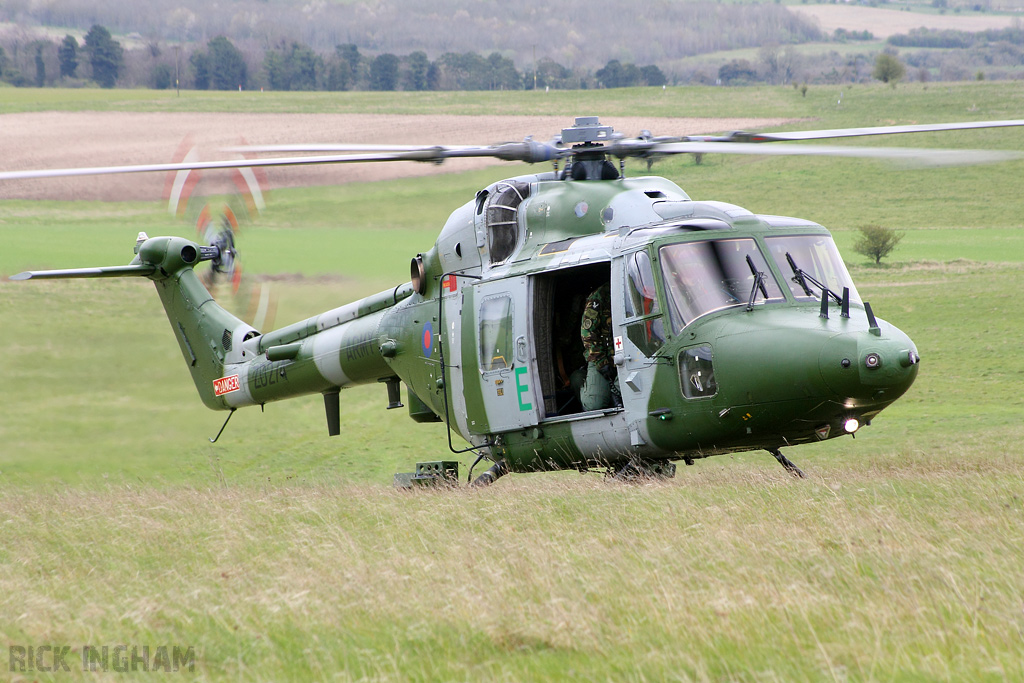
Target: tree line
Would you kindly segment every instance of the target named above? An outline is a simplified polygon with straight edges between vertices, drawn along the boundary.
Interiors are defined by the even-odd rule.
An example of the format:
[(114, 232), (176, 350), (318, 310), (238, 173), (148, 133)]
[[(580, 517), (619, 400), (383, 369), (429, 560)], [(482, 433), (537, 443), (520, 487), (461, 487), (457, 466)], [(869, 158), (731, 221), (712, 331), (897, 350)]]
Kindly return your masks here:
[(956, 30), (943, 30), (923, 28), (912, 29), (906, 34), (891, 35), (887, 40), (888, 44), (897, 47), (963, 49), (981, 47), (990, 44), (1004, 42), (1019, 47), (1024, 46), (1024, 26), (1019, 23), (1015, 26), (1001, 29), (991, 29), (978, 32), (971, 32)]
[[(355, 44), (342, 44), (326, 55), (298, 41), (282, 41), (261, 54), (242, 50), (224, 35), (209, 40), (205, 46), (168, 50), (152, 44), (145, 49), (126, 51), (104, 26), (93, 25), (81, 45), (71, 34), (58, 43), (37, 39), (26, 45), (19, 44), (22, 67), (10, 59), (0, 44), (0, 78), (17, 86), (73, 85), (90, 81), (108, 89), (116, 84), (164, 89), (182, 87), (203, 90), (267, 89), (285, 91), (342, 90), (409, 91), (438, 90), (514, 90), (538, 88), (573, 89), (599, 87), (608, 88), (667, 84), (666, 76), (656, 64), (641, 66), (613, 59), (595, 73), (571, 69), (545, 57), (532, 68), (519, 70), (511, 59), (496, 51), (484, 56), (474, 52), (446, 53), (431, 61), (423, 50), (400, 56), (387, 52), (373, 56), (363, 54)], [(34, 56), (31, 65), (25, 62), (28, 52)]]
[(247, 54), (258, 51), (261, 56), (248, 62), (252, 77), (261, 68), (262, 53), (284, 42), (305, 45), (327, 58), (337, 45), (353, 43), (370, 54), (408, 55), (421, 50), (433, 59), (444, 54), (477, 54), (485, 56), (497, 51), (523, 69), (546, 57), (573, 70), (597, 70), (611, 59), (638, 65), (656, 64), (665, 70), (678, 60), (700, 54), (755, 47), (767, 42), (800, 43), (822, 39), (820, 28), (780, 3), (740, 3), (705, 0), (648, 3), (641, 0), (520, 0), (509, 6), (477, 0), (346, 0), (342, 2), (319, 0), (217, 0), (133, 0), (129, 2), (98, 2), (94, 0), (9, 0), (0, 3), (0, 21), (22, 26), (61, 27), (84, 31), (95, 23), (107, 27), (113, 34), (156, 45), (203, 45), (222, 35)]
[[(725, 85), (864, 82), (873, 79), (877, 53), (843, 54), (833, 51), (808, 57), (793, 44), (768, 43), (759, 47), (757, 58), (711, 61), (673, 70), (670, 77), (656, 64), (639, 66), (631, 61), (610, 59), (599, 69), (570, 68), (547, 56), (520, 69), (507, 53), (447, 52), (432, 60), (423, 49), (400, 55), (388, 52), (368, 56), (355, 43), (343, 43), (324, 53), (302, 42), (281, 40), (265, 49), (247, 43), (240, 47), (226, 36), (216, 36), (204, 44), (169, 46), (153, 40), (126, 50), (105, 26), (93, 25), (80, 44), (71, 34), (56, 42), (25, 32), (0, 34), (0, 79), (18, 86), (78, 86), (93, 82), (101, 86), (208, 89), (341, 90), (514, 90), (538, 88), (572, 89), (653, 86), (684, 83)], [(1017, 26), (974, 33), (920, 29), (889, 38), (885, 52), (913, 71), (911, 77), (917, 80), (947, 80), (1019, 78), (1024, 60), (1024, 28)], [(833, 41), (868, 40), (870, 34), (836, 30)], [(922, 48), (899, 56), (897, 47)], [(954, 46), (966, 46), (957, 50), (934, 50)]]
[[(94, 25), (84, 37), (84, 42), (80, 45), (73, 36), (67, 35), (58, 45), (40, 38), (33, 41), (20, 51), (32, 56), (32, 70), (20, 68), (8, 55), (4, 47), (0, 44), (0, 79), (17, 86), (31, 86), (42, 87), (48, 84), (46, 57), (55, 55), (60, 79), (76, 79), (81, 61), (87, 62), (93, 80), (102, 87), (111, 88), (116, 83), (123, 64), (124, 50), (105, 27)], [(18, 43), (15, 50), (15, 57), (22, 46)]]

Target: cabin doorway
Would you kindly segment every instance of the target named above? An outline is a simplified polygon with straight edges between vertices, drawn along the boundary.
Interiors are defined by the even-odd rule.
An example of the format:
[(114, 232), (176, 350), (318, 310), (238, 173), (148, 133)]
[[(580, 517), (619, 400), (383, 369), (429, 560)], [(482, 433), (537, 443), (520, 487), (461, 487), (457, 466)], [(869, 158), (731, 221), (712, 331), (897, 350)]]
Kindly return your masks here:
[(543, 399), (543, 419), (551, 419), (584, 412), (573, 382), (573, 374), (586, 369), (581, 331), (581, 325), (586, 299), (599, 287), (610, 282), (611, 270), (609, 261), (561, 269), (533, 276), (533, 328), (537, 367)]

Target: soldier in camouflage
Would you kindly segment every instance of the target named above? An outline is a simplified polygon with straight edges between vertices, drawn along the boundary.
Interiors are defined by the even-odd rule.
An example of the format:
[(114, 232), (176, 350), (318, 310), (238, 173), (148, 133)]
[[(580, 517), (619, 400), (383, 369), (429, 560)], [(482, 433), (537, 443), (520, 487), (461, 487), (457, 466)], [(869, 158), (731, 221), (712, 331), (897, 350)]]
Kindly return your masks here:
[(616, 379), (617, 372), (612, 362), (613, 353), (612, 340), (612, 322), (609, 284), (605, 283), (597, 289), (587, 298), (581, 322), (581, 335), (587, 367), (586, 379), (580, 391), (580, 400), (584, 410), (597, 410), (621, 404)]

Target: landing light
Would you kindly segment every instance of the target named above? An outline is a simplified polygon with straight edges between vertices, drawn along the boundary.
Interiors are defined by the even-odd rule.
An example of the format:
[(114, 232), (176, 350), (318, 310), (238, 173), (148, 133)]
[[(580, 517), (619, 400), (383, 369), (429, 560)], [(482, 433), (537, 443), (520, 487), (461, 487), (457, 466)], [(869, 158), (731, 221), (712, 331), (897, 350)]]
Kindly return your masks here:
[(848, 433), (852, 434), (858, 430), (860, 426), (859, 420), (855, 418), (848, 418), (844, 423), (844, 430)]

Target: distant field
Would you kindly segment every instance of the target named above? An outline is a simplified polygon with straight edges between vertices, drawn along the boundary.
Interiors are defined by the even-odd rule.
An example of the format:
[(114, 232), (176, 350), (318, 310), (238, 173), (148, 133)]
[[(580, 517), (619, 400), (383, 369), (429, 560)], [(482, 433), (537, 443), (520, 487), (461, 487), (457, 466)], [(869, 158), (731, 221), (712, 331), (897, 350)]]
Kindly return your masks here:
[[(431, 145), (487, 144), (521, 140), (530, 135), (549, 138), (574, 122), (569, 116), (461, 116), (448, 114), (322, 113), (301, 114), (209, 112), (205, 113), (81, 111), (14, 113), (3, 115), (3, 171), (177, 162), (193, 147), (200, 161), (241, 157), (221, 151), (224, 147), (248, 144), (329, 143)], [(144, 175), (73, 178), (5, 182), (0, 188), (0, 198), (121, 200), (128, 199), (158, 199), (165, 194), (166, 174), (153, 173)], [(444, 165), (407, 163), (333, 165), (264, 170), (259, 173), (268, 188), (352, 183), (477, 169), (502, 163), (490, 158), (453, 161)], [(711, 134), (740, 129), (761, 129), (794, 122), (783, 118), (722, 118), (605, 116), (605, 123), (636, 136), (642, 129), (683, 130), (693, 134)], [(224, 173), (204, 172), (204, 180), (218, 179), (225, 192), (232, 188)]]
[[(983, 117), (1012, 118), (1019, 114), (1024, 93), (1020, 83), (956, 82), (949, 83), (901, 84), (895, 93), (880, 84), (812, 86), (805, 97), (789, 86), (722, 87), (682, 86), (667, 88), (632, 88), (616, 90), (589, 90), (521, 92), (281, 92), (181, 91), (180, 98), (172, 91), (128, 90), (0, 88), (0, 114), (27, 112), (132, 112), (342, 114), (349, 113), (477, 116), (496, 115), (571, 117), (581, 115), (656, 117), (731, 118), (743, 117), (802, 118), (809, 115), (826, 118), (834, 125), (866, 125), (872, 121), (916, 119), (954, 120)], [(835, 106), (839, 93), (859, 93), (857, 98), (846, 97), (842, 106)]]
[[(810, 478), (795, 482), (765, 452), (716, 457), (683, 468), (671, 482), (627, 486), (573, 473), (509, 476), (488, 490), (402, 495), (390, 490), (391, 475), (421, 460), (448, 457), (443, 426), (414, 424), (403, 410), (388, 411), (382, 386), (343, 391), (342, 436), (328, 438), (319, 396), (238, 412), (217, 444), (208, 443), (225, 417), (201, 406), (151, 284), (138, 281), (0, 282), (0, 639), (9, 645), (67, 644), (73, 668), (83, 645), (193, 645), (196, 668), (182, 680), (529, 680), (718, 681), (919, 680), (1022, 680), (1024, 560), (1023, 448), (1020, 284), (1024, 275), (1024, 163), (909, 171), (870, 161), (708, 157), (698, 166), (688, 157), (653, 166), (697, 198), (730, 201), (760, 212), (803, 216), (831, 227), (863, 297), (915, 340), (924, 361), (913, 389), (856, 436), (788, 450)], [(446, 175), (274, 191), (264, 215), (243, 230), (242, 252), (250, 273), (276, 276), (279, 326), (405, 281), (410, 256), (430, 247), (447, 213), (489, 182), (526, 168), (506, 165)], [(985, 83), (811, 89), (806, 99), (790, 88), (640, 90), (571, 94), (427, 98), (369, 95), (339, 104), (317, 94), (238, 100), (279, 112), (460, 111), (530, 115), (740, 116), (793, 118), (800, 128), (1019, 117), (1024, 105), (1022, 85)], [(0, 276), (31, 268), (126, 263), (138, 232), (192, 234), (154, 202), (0, 200)], [(69, 92), (55, 93), (54, 110), (152, 111), (165, 105), (149, 94)], [(968, 132), (859, 143), (1024, 149), (1024, 130)], [(855, 227), (874, 221), (907, 231), (903, 243), (879, 269), (851, 250)], [(236, 94), (183, 95), (169, 110), (230, 111)], [(4, 658), (0, 673), (16, 680), (110, 680), (122, 674), (9, 672)], [(15, 97), (0, 106), (25, 113), (44, 106)]]
[[(268, 144), (294, 142), (366, 142), (404, 144), (480, 144), (554, 135), (577, 115), (597, 115), (629, 135), (646, 128), (657, 134), (690, 134), (722, 132), (735, 129), (786, 129), (1014, 118), (1024, 109), (1024, 88), (1017, 83), (904, 84), (896, 91), (880, 86), (814, 86), (804, 95), (788, 87), (639, 89), (540, 93), (277, 93), (183, 92), (181, 98), (167, 92), (36, 89), (5, 89), (0, 105), (0, 123), (7, 133), (0, 142), (1, 170), (171, 161), (186, 139), (199, 146), (203, 158), (216, 158), (220, 147), (241, 142)], [(141, 177), (9, 182), (0, 188), (0, 197), (112, 199), (161, 197), (165, 178), (156, 175)], [(414, 164), (354, 165), (335, 169), (268, 171), (272, 186), (342, 183), (479, 168), (489, 162), (453, 161), (439, 167)], [(949, 134), (929, 140), (926, 144), (1009, 146), (1020, 144), (1014, 135), (985, 133)], [(884, 144), (876, 139), (850, 144)], [(907, 137), (900, 144), (923, 144)]]
[(789, 9), (817, 20), (822, 29), (831, 34), (839, 27), (852, 31), (868, 31), (878, 38), (887, 38), (892, 35), (903, 34), (920, 27), (941, 30), (954, 30), (974, 32), (1013, 26), (1014, 16), (950, 12), (946, 14), (924, 13), (842, 4), (829, 4), (815, 5), (791, 4)]

